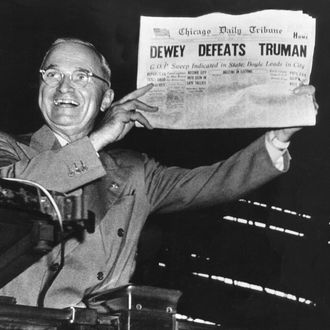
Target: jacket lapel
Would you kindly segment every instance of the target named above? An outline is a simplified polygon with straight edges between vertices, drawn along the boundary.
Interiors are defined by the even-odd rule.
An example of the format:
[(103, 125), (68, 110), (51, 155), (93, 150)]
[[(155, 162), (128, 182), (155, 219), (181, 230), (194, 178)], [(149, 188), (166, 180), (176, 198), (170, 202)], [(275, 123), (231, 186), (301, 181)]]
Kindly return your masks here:
[(32, 135), (30, 143), (30, 147), (37, 151), (39, 153), (44, 151), (58, 149), (60, 148), (60, 144), (52, 131), (48, 126), (44, 125), (37, 131)]
[(44, 125), (36, 132), (29, 136), (25, 135), (26, 136), (20, 136), (17, 138), (17, 142), (20, 147), (24, 152), (29, 159), (44, 151), (48, 150), (52, 150), (60, 148), (60, 145), (55, 136), (48, 126)]
[(96, 217), (96, 223), (102, 220), (106, 213), (122, 196), (126, 194), (126, 189), (129, 175), (124, 167), (119, 167), (115, 160), (111, 155), (101, 151), (100, 156), (102, 163), (106, 170), (107, 175), (83, 187), (85, 199), (84, 200), (89, 210), (93, 211)]

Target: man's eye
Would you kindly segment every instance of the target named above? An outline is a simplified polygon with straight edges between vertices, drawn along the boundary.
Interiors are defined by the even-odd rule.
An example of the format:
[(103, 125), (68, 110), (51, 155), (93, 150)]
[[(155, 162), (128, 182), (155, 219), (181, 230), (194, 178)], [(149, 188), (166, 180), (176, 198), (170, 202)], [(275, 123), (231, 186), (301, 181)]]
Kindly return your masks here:
[(48, 70), (50, 71), (46, 71), (45, 75), (47, 79), (48, 78), (56, 78), (60, 76), (60, 73), (54, 70)]
[(76, 81), (86, 81), (88, 79), (88, 75), (84, 72), (77, 72), (76, 74), (75, 72), (74, 79)]

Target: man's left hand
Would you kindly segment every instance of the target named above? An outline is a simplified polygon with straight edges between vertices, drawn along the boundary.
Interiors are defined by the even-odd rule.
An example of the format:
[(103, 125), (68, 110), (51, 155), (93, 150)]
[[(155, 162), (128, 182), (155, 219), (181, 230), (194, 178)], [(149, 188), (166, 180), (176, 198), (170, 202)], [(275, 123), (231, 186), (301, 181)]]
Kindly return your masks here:
[[(290, 128), (285, 128), (279, 129), (274, 131), (276, 138), (282, 142), (288, 142), (295, 133), (302, 129), (302, 127), (288, 127)], [(315, 87), (311, 85), (301, 85), (293, 90), (293, 93), (297, 95), (312, 95), (315, 111), (317, 113), (319, 107), (316, 101), (315, 96)]]

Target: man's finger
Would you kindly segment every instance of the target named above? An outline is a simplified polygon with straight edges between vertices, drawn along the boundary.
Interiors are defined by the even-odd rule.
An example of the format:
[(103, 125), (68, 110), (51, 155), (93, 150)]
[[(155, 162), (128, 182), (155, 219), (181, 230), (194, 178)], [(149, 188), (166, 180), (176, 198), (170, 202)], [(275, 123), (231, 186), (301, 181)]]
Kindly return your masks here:
[(293, 90), (294, 94), (299, 95), (313, 95), (315, 92), (315, 87), (311, 85), (302, 85), (297, 87)]
[(316, 114), (318, 113), (319, 106), (316, 100), (315, 95), (313, 95), (313, 102)]
[(138, 98), (142, 96), (147, 93), (147, 92), (153, 88), (153, 83), (146, 85), (128, 94), (121, 99), (115, 103), (122, 104), (127, 101)]
[(132, 112), (131, 119), (133, 121), (138, 121), (140, 124), (149, 129), (153, 129), (152, 125), (150, 123), (142, 114), (138, 112), (134, 112), (133, 114)]
[(148, 105), (140, 100), (135, 99), (126, 102), (122, 104), (116, 104), (116, 105), (112, 107), (114, 111), (116, 111), (120, 112), (121, 110), (128, 111), (133, 110), (137, 110), (149, 112), (154, 112), (158, 111), (158, 107)]
[(136, 99), (132, 101), (135, 107), (135, 109), (148, 112), (156, 112), (158, 111), (158, 107), (154, 106), (151, 106), (139, 100), (136, 100)]

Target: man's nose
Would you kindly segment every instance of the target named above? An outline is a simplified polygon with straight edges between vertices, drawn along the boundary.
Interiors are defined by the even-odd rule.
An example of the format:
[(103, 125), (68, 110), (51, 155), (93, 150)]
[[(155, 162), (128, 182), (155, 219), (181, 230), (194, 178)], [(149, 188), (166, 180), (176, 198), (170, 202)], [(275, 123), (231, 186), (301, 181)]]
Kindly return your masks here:
[(74, 88), (72, 84), (72, 82), (69, 75), (64, 75), (62, 80), (59, 83), (57, 89), (63, 93), (64, 93), (68, 91), (72, 91)]

